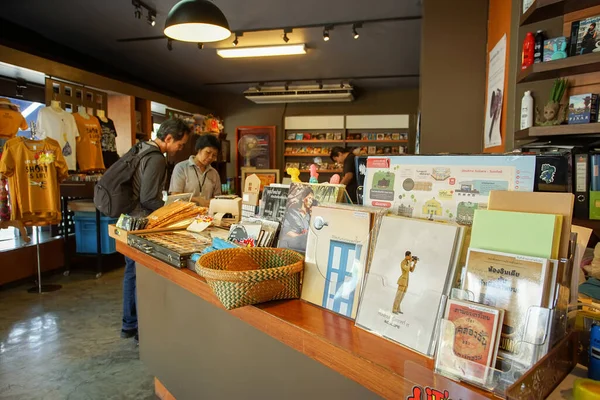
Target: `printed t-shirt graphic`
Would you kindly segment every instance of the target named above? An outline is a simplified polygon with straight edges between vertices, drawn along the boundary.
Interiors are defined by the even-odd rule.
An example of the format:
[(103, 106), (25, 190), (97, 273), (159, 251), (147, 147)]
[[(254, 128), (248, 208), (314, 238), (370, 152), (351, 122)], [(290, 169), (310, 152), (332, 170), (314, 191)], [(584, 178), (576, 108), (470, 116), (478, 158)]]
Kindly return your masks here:
[(5, 146), (5, 150), (0, 161), (0, 173), (8, 176), (11, 196), (12, 219), (22, 220), (26, 222), (53, 221), (59, 221), (61, 217), (59, 194), (59, 182), (68, 177), (68, 170), (58, 142), (49, 138), (38, 141), (31, 141), (19, 136), (8, 141)]
[(77, 160), (80, 171), (104, 170), (105, 168), (103, 161), (101, 141), (102, 137), (102, 130), (97, 118), (91, 115), (89, 119), (84, 118), (79, 113), (73, 114), (79, 133), (79, 138), (77, 141)]
[(40, 110), (38, 114), (37, 125), (38, 129), (47, 137), (51, 138), (57, 141), (60, 145), (62, 154), (66, 161), (69, 170), (76, 171), (76, 141), (79, 134), (73, 115), (63, 110), (57, 110), (51, 107), (45, 107)]
[(0, 109), (0, 137), (5, 138), (11, 138), (15, 136), (19, 129), (24, 130), (28, 130), (28, 125), (26, 121), (22, 115), (17, 111), (10, 109)]

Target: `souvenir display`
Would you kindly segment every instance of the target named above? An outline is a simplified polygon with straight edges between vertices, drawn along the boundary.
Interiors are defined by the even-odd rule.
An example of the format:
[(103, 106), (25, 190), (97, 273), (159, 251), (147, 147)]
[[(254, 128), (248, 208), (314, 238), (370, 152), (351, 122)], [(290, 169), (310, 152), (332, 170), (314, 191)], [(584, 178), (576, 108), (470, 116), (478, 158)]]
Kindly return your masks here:
[(190, 225), (197, 216), (207, 214), (207, 208), (198, 206), (191, 202), (177, 201), (162, 207), (150, 214), (147, 218), (148, 220), (147, 229), (166, 227), (171, 227), (176, 224), (182, 228), (185, 228)]
[(289, 186), (283, 186), (271, 185), (264, 188), (263, 193), (262, 201), (264, 205), (262, 209), (262, 217), (269, 220), (280, 222), (283, 220), (288, 194), (290, 189)]
[(262, 224), (239, 223), (241, 224), (232, 224), (230, 228), (228, 240), (241, 246), (246, 247), (258, 247), (258, 241), (262, 228)]
[(161, 260), (177, 268), (187, 268), (187, 261), (193, 253), (201, 253), (210, 243), (210, 239), (204, 235), (191, 232), (185, 230), (183, 231), (165, 232), (149, 233), (136, 235), (134, 234), (128, 235), (127, 239), (128, 245)]
[(373, 257), (366, 281), (356, 321), (358, 326), (429, 356), (433, 355), (435, 344), (433, 340), (437, 323), (441, 315), (442, 297), (447, 294), (454, 279), (458, 257), (458, 251), (462, 246), (462, 228), (455, 224), (430, 222), (423, 220), (386, 216), (382, 220)]

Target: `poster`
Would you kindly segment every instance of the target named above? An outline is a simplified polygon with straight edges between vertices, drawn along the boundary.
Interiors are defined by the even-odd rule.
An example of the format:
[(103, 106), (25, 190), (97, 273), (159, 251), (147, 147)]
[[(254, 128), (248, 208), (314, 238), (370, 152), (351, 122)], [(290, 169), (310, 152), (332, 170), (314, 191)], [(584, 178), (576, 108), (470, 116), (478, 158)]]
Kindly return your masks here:
[(502, 107), (504, 95), (504, 83), (506, 63), (506, 36), (505, 34), (492, 50), (489, 55), (488, 72), (487, 86), (486, 113), (484, 136), (484, 149), (502, 145), (501, 126), (500, 128), (501, 121)]
[(475, 209), (487, 209), (488, 199), (491, 190), (533, 191), (535, 175), (535, 155), (514, 155), (509, 156), (493, 155), (454, 156), (450, 155), (440, 156), (408, 156), (369, 157), (367, 161), (367, 171), (364, 186), (364, 205), (388, 208), (394, 214), (406, 217), (426, 218), (432, 220), (457, 222), (462, 225), (471, 225)]

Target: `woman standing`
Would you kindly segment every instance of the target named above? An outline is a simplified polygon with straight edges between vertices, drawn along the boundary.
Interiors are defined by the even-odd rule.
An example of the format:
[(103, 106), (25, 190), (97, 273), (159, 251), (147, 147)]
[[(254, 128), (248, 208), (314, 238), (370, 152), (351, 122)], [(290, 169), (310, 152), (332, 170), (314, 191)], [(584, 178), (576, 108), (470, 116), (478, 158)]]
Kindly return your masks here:
[(171, 179), (169, 190), (170, 194), (192, 193), (192, 200), (201, 206), (208, 207), (212, 198), (221, 194), (221, 182), (219, 174), (210, 164), (217, 160), (218, 155), (221, 150), (221, 144), (217, 137), (211, 134), (203, 134), (198, 137), (195, 145), (196, 155), (192, 156), (188, 159), (177, 164), (174, 169)]

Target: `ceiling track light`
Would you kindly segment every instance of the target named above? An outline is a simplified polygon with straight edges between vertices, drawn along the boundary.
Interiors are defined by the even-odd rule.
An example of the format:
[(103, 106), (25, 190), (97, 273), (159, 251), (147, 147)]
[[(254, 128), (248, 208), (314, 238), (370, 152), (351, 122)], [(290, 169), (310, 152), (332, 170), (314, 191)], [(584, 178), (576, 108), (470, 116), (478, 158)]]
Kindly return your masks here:
[(324, 27), (323, 34), (323, 39), (324, 41), (328, 41), (330, 40), (329, 31), (330, 30), (329, 27)]
[(198, 43), (197, 46), (199, 50), (202, 50), (204, 48), (204, 44), (202, 43)]
[(362, 23), (354, 23), (352, 26), (352, 34), (354, 39), (358, 39), (360, 36), (357, 30), (357, 29), (362, 28)]
[(148, 14), (147, 19), (148, 24), (154, 27), (156, 24), (156, 12), (152, 10), (148, 10)]
[(289, 41), (289, 37), (287, 36), (288, 34), (293, 32), (293, 28), (284, 28), (283, 31), (284, 32), (282, 38), (285, 43), (288, 43)]
[[(235, 33), (235, 37), (232, 43), (234, 45), (232, 46), (237, 46), (239, 43), (238, 37), (238, 33)], [(241, 36), (240, 34), (239, 36)]]
[(283, 41), (286, 43), (290, 42), (289, 41), (289, 37), (288, 39), (287, 33), (284, 33), (282, 37)]
[(173, 49), (173, 45), (172, 47), (173, 40), (169, 38), (167, 42), (167, 49), (170, 51), (174, 50)]
[(323, 85), (322, 81), (318, 80), (320, 81), (317, 81), (317, 82), (319, 89), (323, 89)]

